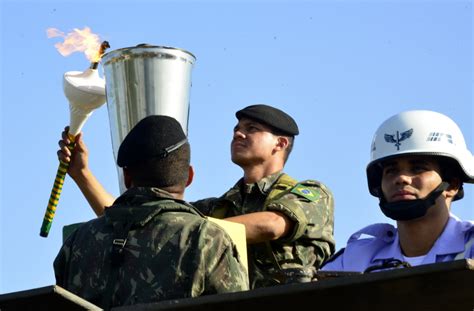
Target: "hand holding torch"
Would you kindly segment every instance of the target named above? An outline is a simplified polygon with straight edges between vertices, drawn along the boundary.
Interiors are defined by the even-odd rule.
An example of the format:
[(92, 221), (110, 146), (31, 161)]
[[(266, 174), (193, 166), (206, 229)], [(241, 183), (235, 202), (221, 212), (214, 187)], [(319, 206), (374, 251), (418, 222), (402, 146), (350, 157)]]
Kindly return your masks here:
[[(76, 135), (80, 132), (83, 126), (93, 111), (103, 105), (106, 99), (105, 92), (105, 81), (99, 75), (97, 70), (98, 64), (98, 62), (92, 62), (90, 68), (82, 72), (78, 71), (70, 71), (65, 73), (63, 77), (63, 90), (65, 95), (69, 102), (70, 114), (70, 122), (68, 136), (71, 142), (68, 146), (69, 150), (74, 150), (74, 143)], [(47, 237), (53, 220), (62, 189), (65, 177), (68, 171), (69, 163), (60, 161), (44, 217), (40, 232), (40, 236)], [(110, 47), (106, 40), (100, 45), (99, 58), (104, 54), (106, 48)]]

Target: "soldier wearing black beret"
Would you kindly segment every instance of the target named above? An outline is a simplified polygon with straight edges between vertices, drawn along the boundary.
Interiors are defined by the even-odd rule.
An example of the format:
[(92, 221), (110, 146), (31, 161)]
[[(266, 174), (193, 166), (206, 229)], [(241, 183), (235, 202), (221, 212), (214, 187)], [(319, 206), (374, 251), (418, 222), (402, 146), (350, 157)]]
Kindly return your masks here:
[(231, 240), (222, 228), (206, 219), (200, 212), (183, 200), (185, 188), (192, 182), (193, 172), (190, 163), (190, 146), (180, 124), (173, 118), (166, 116), (148, 116), (136, 124), (122, 142), (118, 154), (118, 165), (124, 169), (125, 186), (129, 189), (105, 210), (105, 215), (83, 224), (69, 236), (54, 262), (56, 284), (106, 310), (112, 307), (213, 294), (248, 290), (247, 274)]
[[(135, 125), (124, 139), (120, 146), (118, 151), (117, 162), (118, 166), (124, 168), (124, 181), (127, 188), (129, 188), (133, 185), (132, 181), (139, 182), (141, 186), (162, 187), (179, 186), (179, 190), (183, 192), (187, 182), (191, 182), (193, 175), (193, 171), (190, 165), (190, 150), (187, 138), (182, 129), (178, 121), (168, 116), (153, 115), (145, 118)], [(169, 170), (171, 166), (175, 170)]]
[(205, 199), (192, 203), (203, 212), (211, 216), (241, 223), (246, 226), (250, 287), (254, 288), (270, 286), (285, 283), (311, 282), (314, 273), (321, 265), (334, 252), (335, 244), (333, 236), (333, 198), (329, 189), (323, 184), (314, 180), (297, 181), (282, 171), (294, 144), (294, 137), (299, 134), (298, 125), (292, 117), (283, 111), (271, 106), (260, 104), (246, 107), (236, 112), (238, 122), (234, 129), (233, 139), (231, 145), (231, 160), (243, 169), (244, 176), (228, 191), (219, 198)]
[(236, 112), (236, 116), (239, 121), (243, 118), (247, 118), (263, 123), (272, 128), (272, 133), (289, 136), (295, 136), (299, 134), (299, 130), (297, 125), (294, 119), (290, 116), (284, 112), (276, 108), (267, 105), (260, 104), (256, 105), (252, 105), (245, 108)]

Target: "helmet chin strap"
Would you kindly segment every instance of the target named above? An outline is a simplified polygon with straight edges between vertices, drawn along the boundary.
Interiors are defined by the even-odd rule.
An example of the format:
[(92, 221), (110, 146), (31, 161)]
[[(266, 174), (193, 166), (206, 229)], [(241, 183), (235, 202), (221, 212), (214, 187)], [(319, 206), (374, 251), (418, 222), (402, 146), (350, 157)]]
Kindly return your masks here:
[(381, 194), (379, 205), (384, 215), (394, 220), (398, 221), (411, 220), (424, 216), (429, 208), (434, 205), (436, 200), (449, 186), (448, 182), (442, 181), (432, 192), (422, 199), (410, 200), (398, 201), (389, 203), (385, 199)]

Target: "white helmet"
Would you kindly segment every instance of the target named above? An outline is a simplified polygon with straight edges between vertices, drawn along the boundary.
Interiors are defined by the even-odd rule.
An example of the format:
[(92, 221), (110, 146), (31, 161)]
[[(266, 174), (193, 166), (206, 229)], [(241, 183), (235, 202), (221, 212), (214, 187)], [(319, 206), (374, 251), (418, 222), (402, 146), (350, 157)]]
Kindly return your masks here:
[[(367, 167), (367, 174), (369, 190), (371, 194), (377, 197), (381, 195), (380, 191), (382, 172), (381, 162), (387, 159), (397, 157), (403, 155), (434, 155), (453, 159), (458, 166), (461, 182), (474, 183), (474, 159), (472, 154), (467, 148), (463, 135), (456, 123), (445, 115), (433, 111), (421, 110), (414, 110), (412, 111), (407, 111), (394, 115), (381, 124), (374, 135), (371, 147), (371, 160)], [(462, 192), (459, 198), (462, 198)]]

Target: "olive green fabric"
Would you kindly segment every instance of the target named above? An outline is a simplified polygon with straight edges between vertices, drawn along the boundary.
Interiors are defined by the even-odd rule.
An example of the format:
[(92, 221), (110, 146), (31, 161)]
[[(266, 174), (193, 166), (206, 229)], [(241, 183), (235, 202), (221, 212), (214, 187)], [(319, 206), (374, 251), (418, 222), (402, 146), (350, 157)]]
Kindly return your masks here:
[[(209, 198), (192, 203), (205, 214), (217, 218), (223, 218), (267, 210), (278, 211), (284, 214), (292, 220), (294, 224), (292, 232), (283, 238), (271, 242), (248, 245), (249, 275), (251, 288), (270, 286), (285, 283), (304, 282), (311, 279), (311, 275), (333, 254), (335, 249), (334, 232), (334, 203), (331, 191), (323, 184), (314, 180), (309, 180), (301, 182), (291, 181), (288, 175), (282, 175), (280, 172), (266, 177), (254, 184), (246, 184), (241, 180), (220, 198)], [(286, 182), (278, 183), (280, 176), (285, 176)], [(301, 193), (294, 193), (295, 187), (299, 187)], [(305, 189), (313, 194), (310, 200)], [(273, 192), (273, 188), (280, 188), (277, 193)], [(268, 199), (270, 193), (273, 198)]]
[[(236, 248), (227, 234), (217, 225), (205, 219), (203, 215), (192, 206), (182, 201), (173, 199), (169, 194), (156, 188), (133, 188), (117, 199), (112, 207), (106, 209), (105, 216), (90, 221), (82, 225), (68, 237), (54, 262), (56, 281), (58, 285), (98, 306), (102, 306), (104, 299), (110, 299), (110, 307), (221, 293), (248, 290), (248, 278), (244, 268), (239, 259)], [(108, 278), (112, 271), (112, 248), (115, 240), (114, 229), (121, 225), (130, 226), (120, 262), (117, 268), (117, 280), (112, 284), (111, 297), (103, 297), (106, 291)]]

